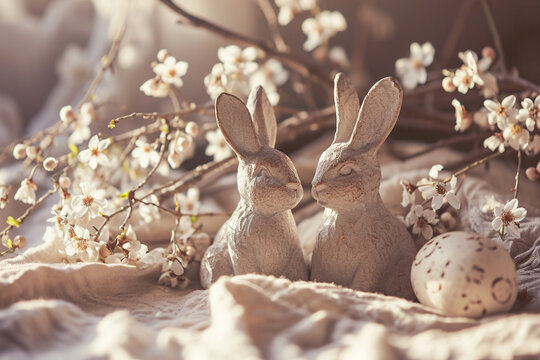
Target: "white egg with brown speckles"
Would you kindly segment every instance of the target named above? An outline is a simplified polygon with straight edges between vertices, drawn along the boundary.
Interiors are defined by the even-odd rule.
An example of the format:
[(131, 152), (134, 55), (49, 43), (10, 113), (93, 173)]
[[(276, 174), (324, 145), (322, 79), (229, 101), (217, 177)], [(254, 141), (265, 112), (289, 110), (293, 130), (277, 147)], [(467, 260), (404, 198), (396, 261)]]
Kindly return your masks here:
[(445, 314), (455, 316), (477, 317), (490, 314), (508, 311), (513, 305), (517, 296), (517, 274), (514, 262), (507, 251), (494, 241), (475, 233), (457, 231), (442, 234), (432, 239), (423, 246), (417, 254), (411, 269), (411, 280), (414, 291), (419, 301), (423, 304), (440, 310)]

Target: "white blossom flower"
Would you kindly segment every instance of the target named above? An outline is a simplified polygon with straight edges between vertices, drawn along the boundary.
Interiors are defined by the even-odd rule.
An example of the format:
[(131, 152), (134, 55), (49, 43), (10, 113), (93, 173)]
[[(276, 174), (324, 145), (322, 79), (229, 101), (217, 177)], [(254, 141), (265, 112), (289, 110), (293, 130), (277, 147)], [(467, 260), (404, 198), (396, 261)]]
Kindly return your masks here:
[(90, 140), (88, 144), (88, 148), (80, 152), (78, 156), (79, 160), (83, 163), (88, 163), (89, 167), (94, 170), (96, 169), (99, 164), (103, 166), (108, 165), (109, 161), (108, 157), (106, 156), (104, 152), (110, 144), (110, 139), (99, 140), (98, 135), (94, 135)]
[(504, 236), (507, 230), (510, 235), (519, 238), (520, 234), (519, 223), (521, 221), (526, 217), (527, 213), (526, 209), (518, 207), (518, 200), (514, 198), (505, 204), (503, 208), (499, 206), (495, 207), (494, 212), (495, 217), (492, 223), (492, 228), (497, 231)]
[(91, 219), (99, 216), (99, 212), (103, 212), (106, 208), (108, 204), (107, 200), (102, 198), (102, 191), (97, 191), (94, 186), (85, 182), (81, 182), (80, 187), (83, 194), (73, 196), (71, 204), (74, 215), (82, 218), (87, 217)]
[(154, 165), (158, 163), (160, 159), (159, 153), (154, 149), (153, 150), (152, 145), (147, 142), (145, 138), (142, 137), (136, 141), (136, 148), (131, 152), (132, 158), (136, 159), (141, 168), (146, 168), (150, 165)]
[(210, 74), (206, 75), (204, 79), (204, 83), (207, 92), (211, 99), (215, 100), (219, 94), (226, 91), (225, 85), (226, 81), (225, 67), (222, 63), (218, 63), (213, 66)]
[(186, 194), (180, 193), (177, 194), (177, 201), (180, 206), (180, 211), (190, 213), (196, 213), (200, 206), (199, 200), (200, 198), (200, 192), (198, 188), (193, 187), (187, 190)]
[(459, 92), (465, 94), (476, 85), (481, 86), (485, 84), (479, 72), (478, 63), (478, 59), (477, 54), (470, 50), (466, 50), (468, 51), (458, 53), (458, 57), (464, 62), (464, 66), (457, 70), (456, 69), (455, 75), (453, 78), (453, 83)]
[(403, 187), (402, 196), (401, 206), (406, 207), (410, 204), (414, 204), (415, 202), (415, 192), (417, 188), (416, 186), (410, 183), (406, 180), (403, 177), (400, 181), (400, 185)]
[(13, 153), (14, 158), (18, 160), (22, 159), (26, 157), (26, 146), (23, 144), (20, 143), (14, 146)]
[(503, 153), (507, 144), (505, 140), (502, 135), (502, 132), (498, 132), (493, 135), (485, 139), (483, 143), (483, 146), (490, 149), (492, 151), (498, 151), (501, 153)]
[(260, 85), (264, 88), (270, 102), (274, 106), (278, 104), (280, 97), (277, 91), (277, 86), (283, 85), (287, 80), (289, 75), (287, 71), (279, 61), (272, 59), (268, 59), (250, 78), (250, 87), (254, 88)]
[(306, 19), (302, 24), (302, 31), (306, 34), (307, 38), (303, 45), (304, 50), (311, 51), (322, 44), (328, 41), (332, 37), (336, 35), (337, 33), (345, 30), (347, 26), (345, 18), (339, 11), (328, 11), (322, 11), (313, 18)]
[(67, 123), (75, 120), (76, 116), (72, 106), (68, 105), (67, 105), (63, 107), (62, 107), (59, 113), (59, 114), (61, 121), (65, 122)]
[(232, 155), (233, 155), (233, 151), (225, 140), (220, 130), (218, 129), (214, 131), (208, 131), (205, 136), (205, 137), (208, 142), (205, 152), (205, 154), (209, 156), (213, 156), (214, 161), (220, 161)]
[(0, 185), (0, 209), (3, 209), (7, 205), (9, 197), (9, 187), (5, 185)]
[(255, 61), (257, 57), (257, 50), (253, 47), (247, 47), (243, 49), (236, 45), (230, 45), (219, 48), (217, 54), (219, 60), (225, 65), (229, 65), (235, 67), (241, 68), (245, 74), (250, 74), (254, 72), (258, 67), (258, 65)]
[(421, 234), (427, 241), (433, 237), (433, 230), (432, 225), (437, 224), (436, 214), (433, 210), (429, 209), (423, 209), (422, 205), (415, 205), (411, 207), (410, 212), (406, 215), (405, 220), (407, 227), (413, 226), (412, 229), (413, 234)]
[(69, 143), (76, 144), (80, 144), (89, 139), (91, 135), (90, 125), (92, 121), (92, 116), (85, 112), (86, 115), (81, 115), (77, 120), (71, 123), (70, 128), (72, 132), (68, 139)]
[(431, 199), (431, 207), (435, 210), (440, 209), (442, 205), (445, 198), (449, 204), (456, 209), (460, 209), (460, 202), (459, 198), (455, 195), (455, 190), (457, 183), (457, 179), (454, 175), (449, 182), (434, 182), (431, 184), (424, 184), (418, 188), (422, 194), (423, 198), (427, 200)]
[(467, 112), (465, 108), (457, 99), (453, 99), (451, 104), (455, 109), (455, 117), (456, 119), (455, 130), (463, 132), (467, 130), (471, 126), (473, 121), (473, 117), (471, 113)]
[(503, 130), (502, 134), (509, 146), (516, 150), (523, 150), (527, 147), (529, 140), (529, 133), (521, 123), (514, 118), (511, 118)]
[(47, 157), (43, 162), (43, 166), (46, 171), (50, 171), (49, 172), (54, 170), (58, 164), (58, 160), (57, 160), (53, 157)]
[(313, 9), (316, 5), (316, 0), (275, 0), (276, 7), (279, 7), (278, 21), (280, 25), (284, 26), (288, 24), (292, 21), (296, 14), (305, 11)]
[(187, 73), (188, 67), (188, 63), (184, 61), (176, 61), (176, 58), (172, 56), (168, 56), (164, 59), (163, 63), (159, 63), (154, 66), (153, 71), (161, 78), (163, 82), (174, 85), (179, 88), (183, 86), (183, 81), (181, 77)]
[(443, 165), (439, 164), (436, 164), (431, 167), (429, 172), (428, 174), (431, 179), (437, 179), (439, 176), (439, 172), (443, 169)]
[(489, 99), (484, 101), (484, 106), (489, 112), (488, 117), (488, 121), (491, 126), (497, 124), (500, 130), (504, 130), (510, 118), (516, 117), (517, 110), (513, 108), (513, 107), (517, 98), (513, 95), (509, 95), (503, 99), (501, 103)]
[(23, 202), (23, 203), (32, 205), (35, 204), (37, 187), (32, 179), (27, 178), (22, 181), (20, 186), (14, 196), (14, 199)]
[(396, 61), (395, 66), (395, 70), (403, 85), (407, 89), (414, 89), (419, 84), (424, 84), (427, 79), (427, 73), (425, 68), (433, 62), (435, 50), (430, 42), (426, 42), (421, 45), (415, 42), (410, 45), (410, 56), (407, 58), (401, 58)]
[(75, 225), (73, 228), (66, 232), (64, 239), (66, 255), (71, 258), (75, 258), (75, 260), (80, 260), (84, 262), (91, 262), (98, 261), (99, 256), (98, 247), (98, 243), (90, 240), (89, 230), (81, 226)]
[(158, 98), (163, 98), (168, 96), (171, 90), (171, 84), (166, 83), (161, 77), (157, 76), (144, 82), (139, 88), (146, 96), (150, 96)]
[(529, 131), (534, 131), (535, 126), (540, 129), (540, 95), (538, 95), (534, 101), (526, 97), (521, 103), (522, 107), (519, 111), (517, 118), (520, 122), (525, 122), (526, 126)]
[(170, 166), (174, 169), (178, 168), (185, 159), (191, 157), (194, 153), (194, 142), (192, 137), (186, 134), (180, 133), (169, 143), (169, 153), (167, 159)]

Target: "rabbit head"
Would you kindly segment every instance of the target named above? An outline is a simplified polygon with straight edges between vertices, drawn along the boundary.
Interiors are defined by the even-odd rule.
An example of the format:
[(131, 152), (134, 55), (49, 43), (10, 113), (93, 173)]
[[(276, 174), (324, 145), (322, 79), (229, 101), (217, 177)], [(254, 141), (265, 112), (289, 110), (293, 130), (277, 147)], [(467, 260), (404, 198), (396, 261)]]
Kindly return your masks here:
[(239, 99), (233, 95), (226, 93), (220, 94), (216, 101), (216, 111), (217, 123), (227, 142), (237, 155), (239, 162), (237, 178), (240, 195), (243, 201), (257, 212), (269, 214), (291, 209), (298, 204), (303, 195), (303, 190), (296, 170), (291, 160), (283, 153), (274, 148), (277, 134), (277, 124), (274, 112), (263, 88), (259, 86), (252, 90), (248, 99), (247, 106)]
[(361, 106), (354, 86), (341, 74), (337, 74), (335, 78), (334, 98), (336, 109), (336, 133), (332, 144), (320, 157), (316, 173), (312, 182), (312, 195), (322, 206), (336, 210), (354, 210), (378, 198), (379, 188), (381, 177), (377, 156), (377, 151), (392, 130), (397, 120), (402, 101), (402, 91), (400, 85), (393, 79), (389, 77), (380, 80), (370, 89)]

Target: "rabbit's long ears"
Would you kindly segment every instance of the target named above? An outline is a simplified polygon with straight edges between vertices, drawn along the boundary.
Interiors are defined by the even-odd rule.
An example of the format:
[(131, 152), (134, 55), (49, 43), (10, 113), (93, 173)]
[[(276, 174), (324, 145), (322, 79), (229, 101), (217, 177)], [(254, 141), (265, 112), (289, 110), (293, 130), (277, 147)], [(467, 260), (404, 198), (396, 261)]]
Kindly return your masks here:
[(362, 151), (372, 150), (377, 151), (388, 136), (392, 130), (397, 120), (401, 107), (403, 95), (401, 87), (397, 81), (390, 77), (386, 77), (374, 84), (364, 99), (360, 109), (357, 122), (352, 134), (349, 145), (353, 148)]
[(271, 104), (262, 86), (258, 86), (251, 91), (247, 102), (247, 106), (252, 115), (253, 120), (258, 134), (259, 140), (263, 145), (267, 145), (271, 147), (275, 147), (277, 132), (277, 121)]
[(358, 118), (360, 107), (360, 102), (356, 90), (353, 85), (342, 73), (338, 73), (335, 77), (334, 82), (334, 98), (336, 110), (336, 131), (333, 143), (340, 143), (349, 142), (352, 133)]
[(221, 93), (216, 100), (216, 117), (218, 126), (222, 132), (226, 141), (232, 148), (240, 158), (244, 159), (249, 156), (258, 152), (262, 146), (260, 142), (253, 122), (252, 123), (251, 115), (247, 108), (241, 100), (235, 96), (227, 93)]
[(361, 108), (354, 86), (340, 73), (335, 76), (335, 92), (336, 116), (337, 122), (334, 143), (339, 142), (348, 143), (351, 148), (363, 152), (370, 150), (377, 150), (391, 132), (398, 117), (402, 102), (402, 90), (398, 82), (390, 77), (385, 78), (375, 83), (364, 99)]

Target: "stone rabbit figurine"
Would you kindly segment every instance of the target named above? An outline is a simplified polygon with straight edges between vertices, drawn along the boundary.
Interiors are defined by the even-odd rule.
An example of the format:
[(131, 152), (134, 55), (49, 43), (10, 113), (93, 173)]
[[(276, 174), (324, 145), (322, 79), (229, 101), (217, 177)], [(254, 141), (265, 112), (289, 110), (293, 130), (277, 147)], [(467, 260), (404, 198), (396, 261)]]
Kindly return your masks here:
[(332, 145), (321, 155), (312, 184), (312, 195), (325, 209), (320, 230), (314, 248), (311, 266), (311, 279), (316, 281), (331, 282), (358, 290), (382, 293), (414, 300), (410, 279), (410, 269), (416, 252), (413, 240), (406, 228), (384, 205), (379, 194), (381, 175), (376, 153), (395, 125), (402, 102), (402, 91), (400, 86), (393, 78), (385, 78), (379, 81), (370, 89), (361, 106), (353, 85), (341, 74), (336, 74), (334, 94), (337, 120), (336, 132)]
[(217, 234), (213, 245), (208, 248), (202, 260), (200, 273), (202, 287), (207, 288), (222, 275), (235, 275), (254, 273), (283, 276), (291, 280), (308, 280), (308, 272), (299, 243), (296, 225), (291, 211), (299, 202), (303, 195), (303, 190), (295, 167), (287, 156), (274, 148), (277, 134), (277, 122), (271, 105), (262, 87), (259, 86), (250, 93), (247, 107), (239, 98), (227, 93), (220, 94), (216, 101), (216, 111), (217, 123), (223, 134), (225, 139), (237, 155), (239, 161), (237, 179), (241, 199), (231, 217), (226, 221)]

